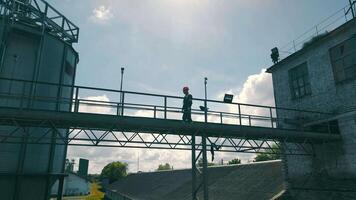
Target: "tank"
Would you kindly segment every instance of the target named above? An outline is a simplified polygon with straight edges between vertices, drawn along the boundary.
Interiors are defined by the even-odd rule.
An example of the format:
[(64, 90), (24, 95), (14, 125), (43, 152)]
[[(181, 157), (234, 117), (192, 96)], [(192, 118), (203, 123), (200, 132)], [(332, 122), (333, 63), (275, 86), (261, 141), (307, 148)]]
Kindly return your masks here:
[[(21, 109), (36, 109), (56, 111), (71, 111), (71, 100), (74, 90), (70, 87), (61, 87), (60, 84), (74, 85), (76, 68), (79, 59), (78, 54), (71, 45), (78, 41), (79, 28), (46, 2), (41, 0), (7, 0), (0, 2), (1, 17), (0, 22), (0, 107), (9, 107)], [(26, 137), (10, 139), (12, 143), (0, 143), (0, 192), (2, 200), (34, 200), (49, 199), (51, 188), (55, 182), (64, 178), (64, 167), (66, 156), (67, 146), (51, 140), (51, 136), (58, 134), (65, 136), (66, 129), (57, 132), (43, 128), (26, 127), (16, 131), (16, 127), (6, 126), (0, 126), (0, 132), (4, 135), (14, 133), (18, 135), (29, 133), (34, 136), (41, 137), (47, 130), (51, 133), (45, 136), (49, 144), (29, 144)], [(54, 85), (39, 84), (38, 82), (52, 83)], [(44, 96), (46, 100), (40, 99)]]
[(82, 178), (83, 177), (87, 178), (88, 176), (88, 172), (89, 160), (81, 158), (79, 159), (79, 163), (78, 176), (79, 174)]

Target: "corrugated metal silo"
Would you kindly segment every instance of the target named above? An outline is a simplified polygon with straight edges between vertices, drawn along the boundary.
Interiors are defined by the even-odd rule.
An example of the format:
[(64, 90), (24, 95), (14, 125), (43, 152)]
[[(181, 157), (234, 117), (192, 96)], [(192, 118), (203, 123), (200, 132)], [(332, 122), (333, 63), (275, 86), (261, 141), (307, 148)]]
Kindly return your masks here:
[[(78, 60), (78, 53), (72, 48), (72, 43), (77, 42), (79, 30), (76, 26), (46, 2), (42, 0), (5, 0), (0, 2), (1, 17), (0, 22), (0, 38), (1, 42), (0, 55), (0, 91), (1, 95), (0, 102), (0, 107), (13, 107), (21, 109), (41, 109), (57, 111), (70, 111), (73, 92), (71, 88), (57, 86), (61, 84), (74, 85), (76, 67)], [(4, 200), (31, 200), (48, 199), (53, 182), (62, 179), (67, 146), (54, 143), (51, 139), (54, 134), (64, 134), (66, 130), (62, 130), (45, 136), (49, 144), (28, 144), (26, 137), (11, 140), (16, 144), (6, 144), (0, 143), (0, 197)], [(28, 133), (41, 135), (48, 130), (44, 128), (27, 127), (22, 130), (17, 130), (17, 134), (24, 134)], [(10, 134), (15, 127), (0, 126), (0, 132), (4, 134)], [(47, 82), (55, 85), (49, 86), (37, 82)], [(39, 97), (45, 97), (46, 100), (40, 100)], [(25, 82), (18, 80), (27, 80)], [(52, 101), (48, 101), (51, 97)]]

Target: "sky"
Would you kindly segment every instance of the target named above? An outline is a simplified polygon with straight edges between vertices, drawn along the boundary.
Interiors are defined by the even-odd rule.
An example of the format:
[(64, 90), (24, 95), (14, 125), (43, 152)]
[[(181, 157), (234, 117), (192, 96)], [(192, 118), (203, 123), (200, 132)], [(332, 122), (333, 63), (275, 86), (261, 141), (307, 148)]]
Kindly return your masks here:
[[(223, 93), (229, 92), (235, 94), (235, 101), (255, 104), (274, 105), (271, 76), (263, 71), (272, 65), (270, 57), (270, 48), (283, 46), (314, 26), (333, 13), (347, 4), (349, 0), (50, 0), (51, 4), (73, 22), (80, 27), (79, 42), (73, 46), (79, 52), (80, 60), (77, 68), (76, 85), (120, 89), (120, 68), (125, 67), (123, 86), (124, 90), (173, 95), (181, 95), (182, 86), (189, 86), (194, 97), (202, 98), (204, 94), (204, 77), (208, 77), (208, 99), (221, 99)], [(68, 158), (86, 158), (90, 160), (90, 173), (99, 173), (104, 166), (110, 162), (117, 161), (128, 162), (130, 173), (138, 170), (138, 155), (140, 155), (140, 171), (154, 171), (159, 164), (168, 162), (176, 168), (190, 168), (190, 152), (178, 151), (108, 148), (68, 147)], [(245, 163), (253, 159), (254, 154), (221, 154), (216, 154), (217, 160), (223, 159), (227, 161), (235, 157), (242, 158)], [(109, 98), (104, 94), (84, 97), (104, 100)]]

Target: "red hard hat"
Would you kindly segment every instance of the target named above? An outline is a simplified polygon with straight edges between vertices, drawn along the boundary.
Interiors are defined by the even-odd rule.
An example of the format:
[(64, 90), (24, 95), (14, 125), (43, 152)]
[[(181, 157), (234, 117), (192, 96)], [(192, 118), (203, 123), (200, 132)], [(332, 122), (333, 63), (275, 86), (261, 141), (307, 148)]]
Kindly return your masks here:
[(183, 91), (188, 91), (189, 89), (189, 87), (185, 86), (184, 88), (183, 86)]

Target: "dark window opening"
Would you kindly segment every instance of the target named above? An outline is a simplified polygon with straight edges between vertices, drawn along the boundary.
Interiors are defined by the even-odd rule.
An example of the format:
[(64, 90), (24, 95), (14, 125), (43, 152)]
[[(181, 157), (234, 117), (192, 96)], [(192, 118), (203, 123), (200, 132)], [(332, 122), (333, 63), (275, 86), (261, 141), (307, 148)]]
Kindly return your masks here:
[(348, 80), (355, 79), (356, 77), (356, 38), (355, 36), (345, 41), (330, 49), (330, 52), (329, 50), (333, 70), (334, 78), (335, 82), (338, 83)]
[(75, 68), (67, 61), (65, 63), (65, 73), (70, 76), (73, 77), (75, 72)]
[(310, 131), (323, 133), (338, 134), (340, 133), (338, 121), (337, 120), (334, 120), (330, 121), (314, 125), (310, 126)]
[(292, 97), (294, 99), (303, 98), (301, 97), (307, 96), (311, 94), (311, 89), (308, 72), (307, 63), (304, 63), (300, 65), (289, 70), (289, 84)]

